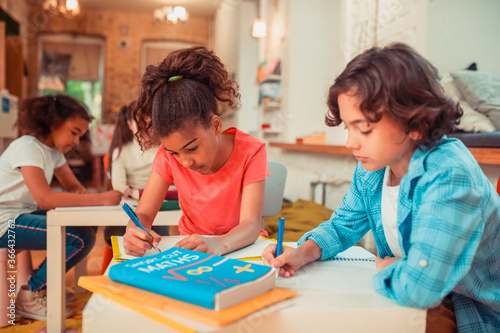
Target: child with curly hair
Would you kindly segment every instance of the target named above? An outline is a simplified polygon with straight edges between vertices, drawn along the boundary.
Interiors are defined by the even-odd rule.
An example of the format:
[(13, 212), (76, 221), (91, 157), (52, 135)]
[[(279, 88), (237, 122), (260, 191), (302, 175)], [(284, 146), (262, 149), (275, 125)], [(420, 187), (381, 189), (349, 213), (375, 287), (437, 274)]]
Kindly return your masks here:
[(289, 277), (306, 264), (316, 260), (330, 258), (354, 245), (371, 229), (380, 255), (376, 260), (377, 274), (372, 278), (375, 290), (405, 306), (427, 309), (427, 332), (487, 332), (500, 332), (500, 198), (468, 149), (459, 140), (447, 138), (446, 134), (452, 132), (462, 114), (461, 109), (445, 97), (438, 79), (437, 71), (432, 65), (409, 46), (400, 43), (381, 48), (369, 49), (352, 60), (330, 88), (326, 124), (332, 126), (345, 125), (348, 130), (347, 146), (359, 162), (350, 187), (339, 208), (332, 214), (331, 218), (303, 236), (299, 241), (297, 249), (285, 248), (283, 254), (275, 258), (276, 246), (270, 246), (264, 250), (263, 257), (265, 263), (281, 268), (280, 275)]
[[(46, 250), (47, 228), (46, 211), (56, 207), (94, 205), (117, 205), (120, 201), (122, 194), (116, 191), (91, 194), (77, 179), (69, 167), (64, 155), (79, 143), (80, 138), (87, 132), (91, 117), (84, 106), (73, 98), (63, 95), (49, 95), (24, 100), (20, 105), (17, 126), (27, 134), (13, 141), (0, 157), (0, 247), (7, 248), (11, 243), (7, 230), (15, 231), (15, 250)], [(28, 285), (22, 286), (16, 298), (16, 313), (25, 317), (37, 320), (46, 320), (47, 309), (45, 300), (47, 276), (47, 265), (45, 260), (35, 271), (28, 281)], [(95, 227), (66, 227), (66, 271), (74, 266), (89, 253), (95, 243)], [(53, 191), (50, 186), (54, 175), (66, 192)], [(71, 310), (67, 309), (66, 314), (70, 316)]]
[[(171, 52), (158, 66), (149, 65), (142, 80), (142, 88), (133, 115), (138, 125), (138, 138), (142, 147), (147, 148), (156, 143), (161, 143), (153, 164), (153, 169), (136, 210), (137, 215), (146, 229), (151, 229), (153, 221), (171, 184), (175, 182), (182, 214), (177, 231), (182, 235), (190, 235), (177, 243), (178, 247), (221, 255), (252, 244), (260, 234), (265, 185), (265, 179), (268, 174), (266, 148), (263, 142), (235, 128), (222, 129), (222, 103), (228, 108), (237, 109), (239, 96), (237, 84), (232, 80), (218, 57), (205, 47), (199, 46)], [(161, 238), (154, 231), (150, 231), (151, 236), (129, 221), (124, 239), (124, 246), (128, 254), (141, 256), (153, 245), (157, 245)]]

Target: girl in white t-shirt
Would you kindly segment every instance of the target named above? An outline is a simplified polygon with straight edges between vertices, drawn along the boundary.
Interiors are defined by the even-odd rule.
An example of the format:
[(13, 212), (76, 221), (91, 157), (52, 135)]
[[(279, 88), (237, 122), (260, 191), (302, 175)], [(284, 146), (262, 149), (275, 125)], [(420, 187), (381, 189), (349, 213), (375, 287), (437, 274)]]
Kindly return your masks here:
[[(122, 107), (117, 114), (117, 120), (113, 134), (113, 138), (110, 145), (106, 171), (110, 178), (112, 188), (123, 193), (124, 198), (128, 199), (132, 198), (138, 200), (142, 192), (145, 187), (152, 170), (152, 166), (158, 147), (156, 146), (142, 152), (141, 146), (135, 137), (137, 130), (137, 123), (132, 119), (131, 110), (135, 107), (136, 101)], [(104, 230), (104, 238), (107, 244), (111, 247), (111, 236), (116, 235), (123, 236), (126, 231), (126, 226), (107, 226)], [(152, 228), (159, 234), (165, 236), (169, 234), (169, 226), (156, 226)], [(178, 199), (171, 195), (168, 199)]]
[[(79, 143), (80, 138), (87, 132), (89, 123), (92, 119), (83, 105), (71, 97), (62, 95), (50, 95), (27, 99), (20, 104), (17, 126), (26, 134), (12, 142), (0, 157), (0, 248), (13, 248), (17, 251), (24, 250), (46, 250), (46, 211), (55, 207), (97, 205), (115, 205), (119, 203), (122, 195), (119, 191), (113, 191), (91, 194), (77, 179), (69, 167), (64, 155)], [(47, 311), (45, 296), (47, 268), (45, 260), (34, 272), (27, 284), (21, 288), (16, 298), (16, 313), (25, 317), (45, 321)], [(89, 253), (95, 242), (95, 227), (66, 227), (66, 270), (71, 268)], [(65, 191), (53, 191), (50, 186), (54, 175)], [(11, 238), (11, 234), (15, 234), (15, 244)]]

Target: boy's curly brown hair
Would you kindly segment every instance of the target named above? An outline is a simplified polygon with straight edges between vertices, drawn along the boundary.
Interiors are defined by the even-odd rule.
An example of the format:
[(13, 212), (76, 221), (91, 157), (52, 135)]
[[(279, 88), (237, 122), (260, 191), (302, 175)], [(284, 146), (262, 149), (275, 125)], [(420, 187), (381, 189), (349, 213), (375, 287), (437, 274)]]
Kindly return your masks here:
[(383, 48), (374, 47), (357, 56), (349, 63), (330, 88), (327, 103), (329, 109), (325, 121), (328, 126), (337, 126), (342, 123), (337, 99), (340, 94), (352, 92), (360, 99), (360, 109), (364, 116), (371, 122), (379, 122), (384, 114), (388, 116), (402, 126), (406, 133), (416, 131), (421, 134), (421, 139), (415, 142), (419, 145), (432, 146), (444, 135), (454, 131), (459, 120), (463, 113), (459, 105), (446, 98), (439, 82), (439, 77), (437, 69), (411, 47), (402, 43), (396, 43)]
[(158, 143), (159, 139), (166, 137), (176, 131), (201, 125), (206, 127), (210, 126), (212, 115), (222, 116), (219, 105), (226, 105), (226, 109), (238, 109), (239, 103), (238, 84), (229, 77), (227, 71), (219, 58), (210, 50), (203, 46), (196, 46), (189, 48), (172, 51), (158, 66), (148, 65), (142, 79), (140, 95), (132, 114), (138, 126), (138, 131), (136, 135), (143, 149), (146, 149)]
[(29, 98), (22, 101), (19, 106), (19, 113), (16, 125), (25, 133), (36, 137), (45, 138), (50, 134), (52, 128), (58, 128), (68, 119), (74, 117), (80, 117), (90, 122), (94, 119), (88, 112), (86, 107), (79, 101), (69, 96), (60, 94), (58, 95), (49, 95), (38, 97)]

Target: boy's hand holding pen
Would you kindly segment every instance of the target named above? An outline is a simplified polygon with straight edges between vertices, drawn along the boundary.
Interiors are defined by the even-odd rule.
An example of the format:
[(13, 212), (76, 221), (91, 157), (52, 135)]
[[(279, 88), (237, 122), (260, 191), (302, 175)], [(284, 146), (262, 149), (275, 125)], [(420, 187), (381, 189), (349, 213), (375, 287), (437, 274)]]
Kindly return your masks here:
[[(152, 236), (150, 232), (149, 233), (145, 228), (140, 222), (137, 216), (130, 206), (126, 203), (124, 203), (122, 207), (127, 214), (136, 226), (147, 233), (147, 234), (150, 238), (150, 241), (147, 240), (155, 250), (159, 253), (162, 251), (158, 248), (158, 243), (156, 246), (154, 243), (155, 237)], [(144, 253), (137, 252), (137, 254), (143, 255)], [(153, 231), (150, 231), (152, 232), (157, 236)], [(137, 250), (141, 250), (143, 249), (139, 249)]]
[[(280, 217), (279, 220), (277, 242), (276, 253), (276, 257), (280, 256), (282, 253), (283, 241), (284, 227), (285, 219), (282, 217)], [(280, 270), (279, 266), (278, 268), (277, 272), (277, 276), (279, 276)]]
[(311, 239), (308, 240), (298, 248), (295, 248), (287, 246), (283, 246), (284, 222), (284, 218), (280, 218), (278, 228), (278, 237), (277, 244), (268, 245), (264, 250), (262, 254), (263, 264), (277, 268), (277, 275), (288, 278), (294, 275), (296, 271), (303, 266), (320, 258), (321, 256), (321, 248)]
[[(282, 264), (279, 263), (277, 258), (282, 254), (283, 250), (283, 241), (284, 227), (285, 219), (281, 217), (280, 219), (279, 217), (278, 233), (276, 245), (270, 245), (264, 249), (263, 254), (262, 252), (262, 257), (264, 264), (277, 268), (276, 273), (277, 278), (280, 274), (281, 268), (286, 265), (286, 261)], [(291, 276), (286, 272), (281, 272), (281, 275), (288, 277)]]

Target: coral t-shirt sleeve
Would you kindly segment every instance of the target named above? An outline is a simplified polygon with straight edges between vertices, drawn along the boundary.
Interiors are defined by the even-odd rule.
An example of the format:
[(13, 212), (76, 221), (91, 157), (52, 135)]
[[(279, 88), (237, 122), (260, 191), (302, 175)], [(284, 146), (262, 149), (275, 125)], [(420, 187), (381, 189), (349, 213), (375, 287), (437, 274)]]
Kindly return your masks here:
[(160, 145), (153, 162), (153, 170), (159, 174), (162, 178), (170, 184), (173, 182), (172, 169), (171, 171), (170, 162), (171, 156), (167, 155), (170, 154), (164, 149), (163, 145)]
[(243, 181), (243, 186), (260, 181), (264, 180), (270, 173), (267, 167), (267, 156), (266, 147), (263, 143), (252, 157), (248, 161), (248, 163), (244, 174)]

